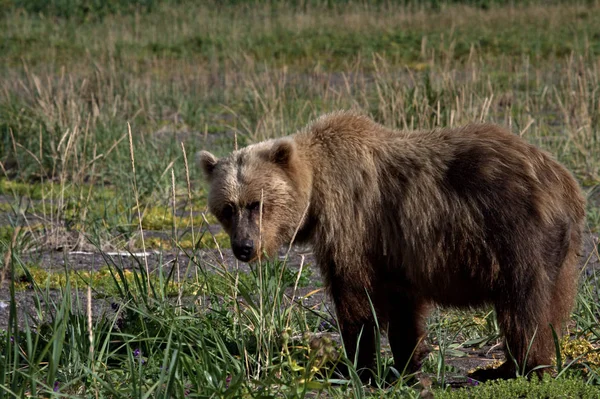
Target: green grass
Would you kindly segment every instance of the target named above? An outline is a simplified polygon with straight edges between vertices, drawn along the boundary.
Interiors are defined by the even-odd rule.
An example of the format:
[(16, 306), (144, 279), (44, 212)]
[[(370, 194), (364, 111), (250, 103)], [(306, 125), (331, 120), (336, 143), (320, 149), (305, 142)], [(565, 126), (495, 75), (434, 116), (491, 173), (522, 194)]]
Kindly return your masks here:
[[(113, 0), (104, 3), (88, 0), (0, 1), (0, 159), (0, 266), (11, 294), (9, 327), (0, 336), (0, 398), (45, 396), (64, 397), (306, 397), (418, 397), (424, 387), (401, 382), (391, 388), (384, 387), (385, 376), (394, 373), (388, 354), (380, 358), (376, 388), (363, 387), (354, 375), (344, 380), (333, 374), (333, 364), (343, 349), (326, 337), (315, 344), (311, 336), (337, 332), (330, 315), (322, 308), (305, 305), (302, 298), (289, 299), (294, 286), (308, 285), (308, 269), (290, 271), (280, 263), (261, 265), (248, 274), (197, 255), (229, 246), (225, 234), (202, 232), (215, 221), (206, 211), (206, 193), (194, 155), (204, 147), (222, 156), (237, 146), (292, 133), (317, 115), (337, 109), (358, 108), (387, 126), (403, 129), (425, 129), (483, 121), (499, 123), (553, 154), (573, 172), (588, 196), (588, 231), (600, 232), (600, 5), (597, 1), (567, 2), (448, 1), (363, 3), (350, 1), (216, 2)], [(598, 272), (585, 274), (570, 328), (570, 340), (558, 343), (562, 349), (556, 379), (530, 383), (524, 380), (478, 386), (454, 393), (446, 384), (453, 369), (446, 359), (460, 355), (464, 349), (497, 342), (498, 330), (493, 312), (435, 311), (427, 324), (433, 351), (422, 366), (432, 376), (435, 395), (456, 397), (514, 396), (523, 390), (551, 398), (564, 393), (583, 397), (600, 386), (598, 356), (600, 337)], [(144, 247), (166, 254), (180, 247), (192, 261), (148, 274), (142, 258), (132, 270), (106, 256), (101, 271), (75, 271), (68, 262), (60, 272), (32, 266), (28, 259), (31, 249), (86, 249), (98, 252), (136, 250)], [(14, 309), (24, 286), (34, 286), (34, 312), (44, 317), (40, 325), (25, 324)], [(96, 301), (114, 302), (116, 310), (87, 314), (87, 286)], [(159, 235), (141, 239), (140, 226)]]
[(436, 397), (447, 399), (470, 398), (486, 399), (501, 398), (576, 398), (587, 399), (597, 398), (599, 393), (598, 389), (593, 387), (578, 379), (557, 379), (545, 378), (541, 381), (536, 378), (532, 381), (522, 378), (507, 382), (505, 381), (491, 382), (477, 389), (461, 389), (457, 391), (440, 393)]

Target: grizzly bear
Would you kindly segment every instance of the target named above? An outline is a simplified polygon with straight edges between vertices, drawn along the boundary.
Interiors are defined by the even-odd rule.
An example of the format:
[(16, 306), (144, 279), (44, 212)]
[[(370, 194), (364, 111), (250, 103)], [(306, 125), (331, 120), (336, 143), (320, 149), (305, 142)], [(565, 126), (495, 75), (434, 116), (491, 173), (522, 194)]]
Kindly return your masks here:
[(233, 254), (244, 263), (275, 254), (283, 243), (308, 241), (312, 244), (317, 262), (334, 305), (348, 358), (356, 361), (362, 370), (374, 365), (375, 317), (387, 332), (397, 370), (417, 371), (423, 353), (424, 319), (431, 304), (463, 308), (493, 304), (504, 339), (506, 361), (497, 369), (479, 370), (472, 376), (480, 380), (515, 377), (516, 373), (550, 365), (554, 351), (552, 328), (559, 332), (569, 315), (576, 295), (578, 255), (581, 246), (585, 203), (578, 185), (569, 172), (548, 154), (498, 126), (487, 124), (412, 132), (391, 130), (355, 112), (340, 112), (324, 115), (294, 135), (250, 145), (220, 160), (208, 152), (200, 152), (200, 163), (210, 186), (208, 206), (230, 237)]

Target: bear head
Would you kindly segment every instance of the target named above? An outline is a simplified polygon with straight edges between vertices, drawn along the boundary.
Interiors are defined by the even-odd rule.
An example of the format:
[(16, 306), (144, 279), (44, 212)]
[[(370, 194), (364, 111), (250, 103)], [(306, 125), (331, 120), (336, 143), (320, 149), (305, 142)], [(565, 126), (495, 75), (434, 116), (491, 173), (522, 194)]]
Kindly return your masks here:
[(301, 158), (293, 140), (286, 138), (258, 143), (234, 152), (220, 160), (206, 150), (199, 153), (199, 161), (209, 185), (208, 206), (210, 211), (218, 220), (230, 237), (231, 247), (236, 258), (245, 262), (250, 262), (260, 258), (263, 253), (270, 257), (274, 256), (282, 245), (290, 242), (303, 224), (310, 199), (310, 172), (306, 164)]

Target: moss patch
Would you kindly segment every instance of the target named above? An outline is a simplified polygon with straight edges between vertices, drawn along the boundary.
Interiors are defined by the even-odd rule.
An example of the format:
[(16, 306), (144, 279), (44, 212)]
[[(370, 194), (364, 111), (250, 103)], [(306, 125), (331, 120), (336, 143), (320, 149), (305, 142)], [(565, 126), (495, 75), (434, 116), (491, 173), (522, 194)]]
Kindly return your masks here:
[[(30, 289), (34, 284), (40, 287), (46, 287), (53, 290), (64, 289), (67, 285), (68, 280), (72, 286), (91, 286), (96, 293), (109, 296), (116, 296), (119, 292), (112, 274), (110, 268), (106, 266), (94, 271), (76, 271), (72, 270), (64, 271), (48, 271), (36, 265), (30, 265), (17, 271), (15, 286), (16, 290), (23, 290)], [(177, 295), (181, 289), (183, 294), (195, 294), (194, 285), (181, 282), (170, 281), (165, 292), (169, 296), (173, 296)], [(124, 269), (122, 273), (130, 287), (135, 287), (135, 270)], [(152, 275), (150, 279), (152, 283), (158, 286), (160, 277), (156, 275)]]
[[(221, 231), (215, 234), (214, 235), (208, 232), (201, 233), (195, 232), (195, 243), (192, 237), (191, 233), (187, 233), (177, 240), (173, 240), (172, 238), (154, 237), (146, 238), (144, 242), (146, 248), (165, 250), (172, 250), (176, 248), (189, 249), (197, 248), (206, 249), (214, 249), (218, 247), (221, 248), (230, 248), (230, 242), (229, 237), (226, 233)], [(141, 239), (139, 239), (135, 242), (136, 247), (141, 248)]]
[(569, 365), (584, 369), (584, 374), (589, 371), (586, 365), (596, 372), (600, 374), (600, 347), (597, 345), (594, 346), (587, 338), (583, 337), (576, 338), (564, 337), (561, 342), (561, 350), (565, 358), (570, 359), (565, 362), (565, 365)]

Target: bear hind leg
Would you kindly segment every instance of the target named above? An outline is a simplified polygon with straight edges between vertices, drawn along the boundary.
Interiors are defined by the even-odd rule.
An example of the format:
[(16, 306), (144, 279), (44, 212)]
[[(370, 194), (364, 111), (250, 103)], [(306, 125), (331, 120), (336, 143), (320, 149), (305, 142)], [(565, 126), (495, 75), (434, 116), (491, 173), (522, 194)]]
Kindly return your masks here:
[(504, 342), (505, 362), (500, 366), (494, 369), (483, 369), (477, 370), (469, 376), (480, 381), (515, 378), (519, 374), (528, 376), (533, 369), (540, 376), (544, 370), (544, 366), (550, 366), (552, 358), (554, 346), (550, 327), (551, 317), (550, 303), (548, 299), (550, 289), (541, 290), (535, 290), (526, 297), (515, 301), (508, 307), (496, 305), (496, 312), (501, 331), (504, 336)]
[(563, 329), (570, 316), (572, 310), (574, 306), (578, 285), (578, 256), (574, 248), (578, 246), (572, 246), (569, 251), (561, 268), (557, 277), (554, 282), (551, 299), (551, 307), (550, 322), (556, 333), (560, 338)]

